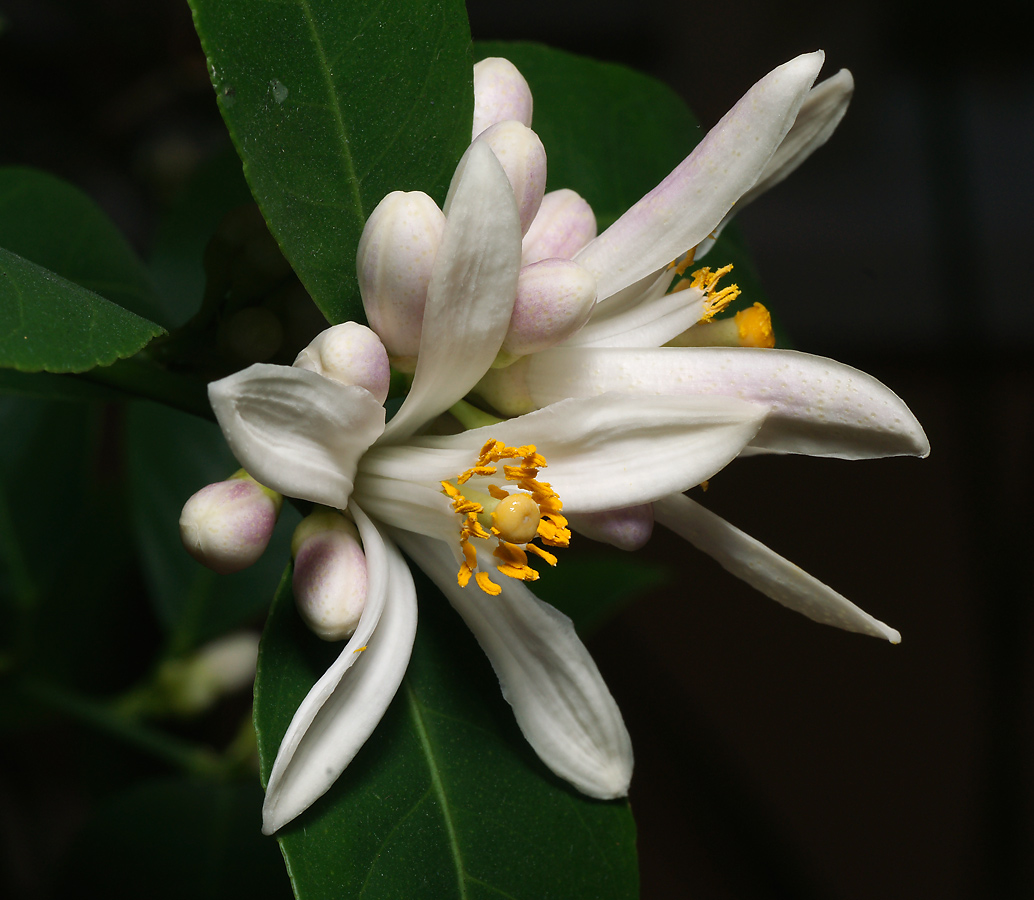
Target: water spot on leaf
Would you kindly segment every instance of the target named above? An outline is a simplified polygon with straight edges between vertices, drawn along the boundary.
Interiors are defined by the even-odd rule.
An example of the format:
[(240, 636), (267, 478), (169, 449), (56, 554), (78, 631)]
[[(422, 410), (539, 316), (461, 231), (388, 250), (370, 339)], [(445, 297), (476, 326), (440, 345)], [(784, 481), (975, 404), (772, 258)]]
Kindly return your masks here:
[(269, 82), (270, 89), (277, 104), (282, 104), (287, 97), (289, 92), (288, 88), (276, 79), (274, 79)]

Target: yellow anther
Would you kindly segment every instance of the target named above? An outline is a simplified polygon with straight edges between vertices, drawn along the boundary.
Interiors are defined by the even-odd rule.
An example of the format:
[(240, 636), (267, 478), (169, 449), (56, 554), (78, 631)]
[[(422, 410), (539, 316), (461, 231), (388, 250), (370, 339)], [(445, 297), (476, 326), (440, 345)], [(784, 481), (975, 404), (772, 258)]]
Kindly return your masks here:
[(753, 306), (737, 313), (734, 317), (738, 331), (740, 345), (747, 347), (773, 348), (776, 343), (769, 312), (761, 303), (755, 302)]
[(708, 322), (719, 312), (727, 307), (740, 293), (738, 286), (734, 284), (716, 291), (718, 281), (734, 267), (730, 264), (713, 271), (708, 266), (694, 271), (689, 287), (697, 289), (703, 292), (706, 302), (700, 322)]
[(483, 591), (491, 596), (496, 596), (500, 594), (502, 590), (500, 586), (491, 581), (487, 573), (483, 572), (478, 572), (475, 577), (476, 582)]
[[(463, 561), (457, 574), (458, 585), (465, 587), (473, 575), (478, 586), (491, 595), (497, 595), (502, 589), (484, 572), (479, 570), (474, 538), (486, 540), (495, 535), (498, 542), (494, 555), (499, 561), (495, 569), (505, 576), (525, 580), (536, 580), (539, 576), (537, 571), (528, 565), (527, 554), (520, 544), (552, 565), (556, 565), (556, 556), (530, 543), (537, 537), (550, 546), (568, 547), (571, 535), (566, 519), (561, 515), (562, 502), (549, 483), (537, 481), (539, 470), (547, 466), (546, 460), (533, 444), (509, 448), (503, 441), (489, 439), (483, 446), (474, 465), (453, 480), (440, 482), (455, 512), (462, 517), (459, 536)], [(503, 467), (503, 478), (518, 490), (514, 491), (491, 482), (469, 491), (469, 498), (458, 487), (476, 478), (499, 478), (498, 468), (493, 464), (501, 461), (515, 461)], [(485, 528), (491, 513), (491, 535)]]
[(688, 251), (686, 255), (679, 260), (674, 261), (667, 267), (670, 269), (674, 268), (676, 275), (680, 276), (684, 274), (687, 269), (694, 263), (696, 249), (695, 247)]
[(352, 652), (356, 653), (359, 653), (367, 649), (367, 645), (364, 645), (356, 649)]

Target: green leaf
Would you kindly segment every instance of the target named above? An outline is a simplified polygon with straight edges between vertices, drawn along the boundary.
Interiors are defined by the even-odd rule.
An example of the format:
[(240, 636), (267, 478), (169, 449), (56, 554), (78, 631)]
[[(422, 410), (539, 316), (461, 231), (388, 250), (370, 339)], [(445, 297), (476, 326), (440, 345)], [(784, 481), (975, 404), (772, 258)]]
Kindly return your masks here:
[(71, 376), (39, 372), (28, 373), (10, 369), (0, 369), (0, 395), (25, 397), (40, 400), (53, 400), (86, 401), (93, 400), (108, 401), (124, 399), (124, 395), (115, 390)]
[(155, 900), (159, 898), (203, 900), (283, 898), (289, 896), (289, 887), (274, 843), (260, 834), (261, 795), (255, 784), (208, 783), (180, 778), (145, 783), (108, 799), (87, 822), (63, 860), (52, 896), (68, 897), (83, 894), (83, 885), (103, 885), (103, 895), (110, 900)]
[(153, 286), (146, 269), (119, 230), (93, 201), (75, 187), (49, 174), (28, 168), (0, 168), (0, 246), (146, 318), (162, 321), (160, 309), (155, 300)]
[(364, 222), (376, 204), (391, 190), (423, 190), (441, 203), (456, 163), (469, 141), (473, 106), (469, 29), (461, 0), (398, 0), (390, 4), (342, 3), (337, 0), (298, 0), (256, 3), (252, 0), (190, 0), (222, 113), (244, 164), (246, 177), (275, 237), (309, 293), (331, 322), (363, 318), (355, 275), (355, 253)]
[(0, 367), (11, 367), (24, 371), (81, 372), (96, 366), (104, 366), (136, 353), (154, 337), (164, 332), (161, 327), (58, 275), (6, 250), (0, 249)]
[[(462, 622), (434, 587), (418, 574), (421, 622), (407, 677), (377, 730), (327, 795), (278, 834), (298, 898), (308, 900), (349, 896), (438, 900), (509, 897), (515, 900), (569, 900), (576, 897), (631, 898), (638, 896), (634, 823), (627, 803), (591, 801), (552, 775), (539, 761), (518, 730), (488, 662)], [(322, 644), (308, 632), (295, 612), (288, 569), (277, 595), (260, 651), (255, 714), (264, 778), (268, 776), (279, 743), (298, 704), (342, 646)]]
[(695, 118), (675, 92), (657, 80), (619, 65), (604, 63), (533, 43), (477, 42), (475, 57), (502, 56), (512, 61), (527, 79), (534, 98), (534, 117), (532, 126), (542, 139), (548, 158), (547, 189), (571, 188), (592, 204), (601, 231), (657, 184), (676, 166), (704, 135)]
[(207, 484), (228, 478), (238, 467), (217, 425), (156, 404), (136, 404), (128, 410), (127, 447), (130, 481), (130, 502), (135, 532), (150, 596), (158, 618), (170, 635), (173, 653), (181, 653), (247, 623), (265, 610), (269, 602), (269, 585), (275, 582), (289, 553), (289, 541), (300, 514), (289, 504), (285, 504), (270, 546), (255, 565), (232, 575), (220, 576), (199, 564), (186, 552), (180, 541), (178, 524), (180, 512), (187, 499)]

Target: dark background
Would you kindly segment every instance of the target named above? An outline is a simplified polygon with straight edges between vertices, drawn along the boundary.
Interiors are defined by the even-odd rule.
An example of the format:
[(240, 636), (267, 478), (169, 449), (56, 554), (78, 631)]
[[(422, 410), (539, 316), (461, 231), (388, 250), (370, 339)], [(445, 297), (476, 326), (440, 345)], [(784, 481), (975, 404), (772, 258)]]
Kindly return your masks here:
[[(1034, 895), (1032, 750), (1031, 465), (1034, 306), (1030, 289), (1034, 67), (1027, 45), (1034, 28), (1029, 4), (996, 2), (958, 12), (923, 3), (724, 2), (673, 7), (659, 0), (615, 3), (471, 0), (474, 38), (537, 40), (649, 72), (671, 85), (709, 126), (764, 72), (802, 51), (824, 48), (828, 75), (845, 65), (856, 74), (856, 99), (835, 138), (795, 175), (740, 216), (775, 316), (800, 349), (842, 360), (876, 375), (905, 398), (931, 436), (931, 458), (852, 463), (789, 457), (742, 460), (711, 482), (707, 505), (833, 586), (904, 634), (900, 647), (814, 625), (759, 596), (687, 546), (659, 532), (647, 552), (677, 570), (677, 586), (646, 597), (597, 636), (592, 648), (627, 717), (638, 756), (631, 798), (640, 830), (643, 898), (1017, 897)], [(196, 167), (226, 142), (185, 3), (129, 0), (6, 0), (0, 15), (19, 26), (0, 33), (0, 162), (32, 164), (73, 181), (91, 194), (144, 252), (153, 236), (158, 211)]]

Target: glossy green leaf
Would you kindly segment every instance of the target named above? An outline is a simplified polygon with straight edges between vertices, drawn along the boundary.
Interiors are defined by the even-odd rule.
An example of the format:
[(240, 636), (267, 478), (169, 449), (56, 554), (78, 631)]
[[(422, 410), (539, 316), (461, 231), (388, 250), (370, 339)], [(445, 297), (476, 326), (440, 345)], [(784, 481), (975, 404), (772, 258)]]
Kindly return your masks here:
[(170, 634), (173, 652), (185, 652), (204, 642), (250, 622), (269, 605), (269, 586), (275, 583), (288, 555), (289, 540), (300, 515), (286, 502), (273, 538), (263, 557), (254, 566), (232, 575), (220, 576), (197, 563), (181, 546), (178, 524), (180, 511), (188, 498), (206, 485), (227, 478), (240, 467), (228, 449), (217, 425), (155, 404), (137, 404), (129, 409), (127, 430), (131, 512), (149, 594), (158, 618)]
[[(508, 897), (514, 900), (631, 899), (638, 895), (634, 824), (627, 802), (594, 802), (550, 774), (520, 735), (486, 658), (447, 601), (422, 577), (417, 576), (421, 618), (414, 652), (404, 684), (376, 731), (329, 793), (280, 832), (280, 841), (299, 900), (360, 896), (369, 899), (443, 900)], [(341, 647), (314, 639), (295, 614), (288, 570), (279, 590), (262, 643), (256, 691), (256, 721), (264, 778), (268, 776), (275, 754), (295, 708)]]
[(355, 252), (365, 219), (382, 197), (393, 190), (423, 190), (441, 202), (456, 163), (469, 141), (473, 106), (469, 29), (461, 0), (398, 0), (390, 4), (312, 0), (256, 3), (252, 0), (190, 0), (221, 110), (244, 164), (245, 174), (271, 230), (309, 293), (332, 322), (363, 318), (355, 277)]
[(81, 286), (6, 250), (0, 249), (0, 367), (12, 367), (23, 371), (80, 372), (98, 366), (104, 366), (136, 353), (163, 330), (160, 326), (129, 311)]
[(0, 167), (0, 246), (110, 300), (143, 317), (161, 322), (161, 312), (154, 295), (154, 288), (146, 269), (122, 234), (99, 207), (77, 188), (47, 173), (28, 168)]

